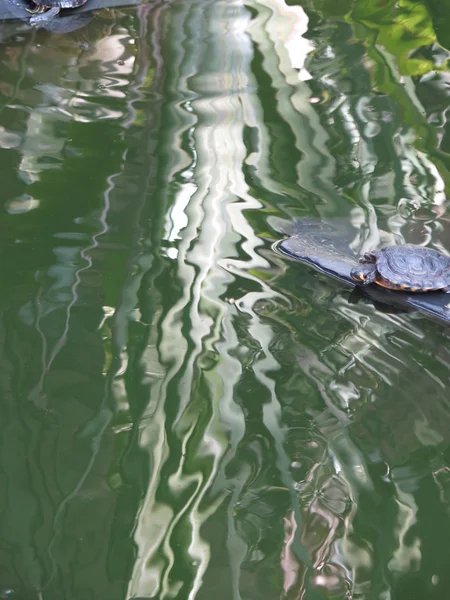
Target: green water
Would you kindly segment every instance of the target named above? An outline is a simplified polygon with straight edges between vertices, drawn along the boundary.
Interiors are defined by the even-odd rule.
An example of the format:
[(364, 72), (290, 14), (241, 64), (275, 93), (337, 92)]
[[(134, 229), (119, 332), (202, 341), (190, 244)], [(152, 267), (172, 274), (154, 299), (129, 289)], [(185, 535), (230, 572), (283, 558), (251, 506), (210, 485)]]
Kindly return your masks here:
[(0, 598), (18, 600), (274, 600), (447, 600), (450, 592), (450, 329), (421, 315), (384, 312), (366, 302), (350, 303), (348, 290), (325, 276), (274, 253), (274, 218), (289, 220), (304, 216), (342, 218), (356, 226), (369, 245), (403, 241), (450, 249), (450, 225), (447, 194), (450, 183), (450, 140), (446, 117), (450, 94), (448, 2), (351, 0), (158, 0), (137, 7), (100, 11), (84, 28), (65, 35), (2, 24), (0, 59), (0, 568)]

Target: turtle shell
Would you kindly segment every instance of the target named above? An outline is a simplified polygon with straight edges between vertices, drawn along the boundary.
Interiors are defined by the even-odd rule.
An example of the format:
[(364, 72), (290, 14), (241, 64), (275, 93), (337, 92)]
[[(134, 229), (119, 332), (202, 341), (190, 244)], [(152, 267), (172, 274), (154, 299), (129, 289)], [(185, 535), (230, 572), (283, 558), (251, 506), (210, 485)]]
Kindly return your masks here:
[(47, 8), (59, 8), (66, 9), (75, 8), (83, 5), (87, 0), (33, 0), (33, 4), (38, 7)]
[(436, 250), (420, 246), (407, 244), (399, 246), (389, 246), (375, 253), (376, 261), (376, 267), (378, 272), (377, 283), (396, 289), (408, 289), (412, 291), (424, 291), (441, 289), (450, 285), (450, 258)]

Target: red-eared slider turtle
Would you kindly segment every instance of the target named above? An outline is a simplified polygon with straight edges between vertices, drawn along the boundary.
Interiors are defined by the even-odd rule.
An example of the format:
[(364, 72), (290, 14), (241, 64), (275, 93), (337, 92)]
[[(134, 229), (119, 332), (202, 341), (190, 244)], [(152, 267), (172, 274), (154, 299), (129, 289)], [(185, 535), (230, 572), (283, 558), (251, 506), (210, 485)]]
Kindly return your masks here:
[(406, 244), (399, 246), (388, 246), (380, 250), (364, 254), (360, 261), (360, 265), (352, 269), (351, 276), (354, 280), (365, 285), (371, 283), (375, 283), (388, 289), (412, 292), (424, 292), (436, 290), (440, 290), (450, 293), (450, 258), (436, 250), (420, 246)]
[(34, 24), (38, 24), (44, 21), (48, 21), (60, 12), (61, 9), (73, 9), (82, 6), (88, 0), (30, 0), (31, 8), (26, 10), (34, 15), (30, 20)]
[[(437, 291), (422, 294), (405, 291), (403, 293), (377, 285), (363, 285), (367, 282), (361, 276), (361, 269), (370, 267), (369, 272), (378, 272), (377, 263), (359, 263), (351, 247), (355, 245), (355, 239), (359, 239), (359, 231), (352, 226), (348, 218), (323, 219), (311, 217), (304, 217), (293, 220), (284, 220), (271, 217), (269, 222), (273, 228), (287, 237), (275, 244), (274, 249), (283, 255), (310, 266), (347, 286), (358, 289), (378, 306), (384, 305), (395, 310), (416, 310), (439, 319), (450, 325), (450, 308), (449, 295), (443, 292), (450, 282), (445, 276), (445, 286)], [(411, 283), (413, 269), (411, 261), (412, 253), (406, 246), (400, 246), (407, 255), (406, 266), (400, 266), (401, 277), (400, 284)], [(437, 264), (445, 263), (446, 267), (450, 267), (450, 260), (447, 256), (433, 250), (428, 250), (422, 247), (412, 246), (414, 253), (418, 248), (419, 254), (431, 252), (438, 254)], [(311, 281), (303, 274), (299, 275), (298, 286), (306, 285), (305, 289), (309, 294)], [(433, 288), (438, 279), (437, 272), (428, 273), (427, 279), (433, 280)], [(349, 298), (349, 302), (353, 302), (353, 291)], [(360, 275), (355, 278), (352, 273)]]

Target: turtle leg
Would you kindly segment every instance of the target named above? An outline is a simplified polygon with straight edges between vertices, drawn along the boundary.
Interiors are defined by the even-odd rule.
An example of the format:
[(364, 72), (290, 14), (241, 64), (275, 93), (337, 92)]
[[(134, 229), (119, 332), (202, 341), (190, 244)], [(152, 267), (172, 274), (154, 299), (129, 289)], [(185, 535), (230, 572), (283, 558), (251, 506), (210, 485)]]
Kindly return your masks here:
[(450, 293), (450, 286), (448, 286), (442, 289), (442, 291), (444, 291), (446, 293)]
[(350, 274), (353, 280), (363, 285), (367, 285), (376, 282), (378, 273), (375, 264), (368, 264), (364, 265), (359, 265), (353, 268)]
[(362, 264), (375, 264), (377, 260), (377, 253), (374, 251), (368, 251), (370, 252), (365, 252), (361, 258), (360, 257), (359, 262)]
[(30, 25), (35, 26), (39, 26), (44, 23), (51, 21), (60, 11), (60, 7), (53, 7), (49, 9), (45, 7), (38, 7), (38, 10), (28, 12), (34, 12), (34, 16), (30, 17)]

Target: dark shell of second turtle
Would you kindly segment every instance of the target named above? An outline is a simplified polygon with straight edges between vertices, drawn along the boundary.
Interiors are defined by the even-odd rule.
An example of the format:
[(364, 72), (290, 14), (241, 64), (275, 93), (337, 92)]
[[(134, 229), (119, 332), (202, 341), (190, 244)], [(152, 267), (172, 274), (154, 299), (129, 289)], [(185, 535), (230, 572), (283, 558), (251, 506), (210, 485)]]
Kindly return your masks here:
[(422, 291), (443, 289), (450, 285), (450, 257), (443, 254), (433, 249), (414, 245), (406, 244), (401, 246), (390, 246), (382, 249), (373, 254), (376, 258), (376, 268), (381, 279), (377, 278), (377, 283), (395, 288)]
[(33, 0), (33, 4), (38, 7), (49, 8), (58, 8), (67, 9), (76, 8), (83, 5), (87, 0)]

